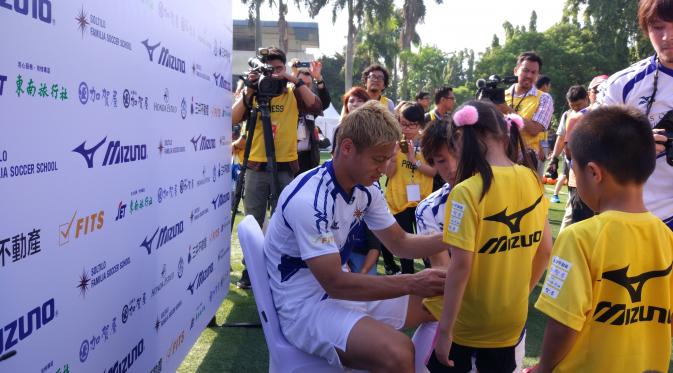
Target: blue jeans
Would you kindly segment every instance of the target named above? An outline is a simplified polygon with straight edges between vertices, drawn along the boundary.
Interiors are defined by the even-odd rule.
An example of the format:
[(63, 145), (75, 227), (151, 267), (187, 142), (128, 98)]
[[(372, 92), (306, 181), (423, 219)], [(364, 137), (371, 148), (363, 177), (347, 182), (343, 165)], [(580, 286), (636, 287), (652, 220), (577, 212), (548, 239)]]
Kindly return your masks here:
[[(350, 256), (348, 260), (348, 264), (351, 271), (358, 274), (360, 270), (363, 266), (365, 261), (366, 255), (361, 254), (353, 252)], [(377, 275), (377, 269), (375, 264), (367, 274), (372, 275)]]

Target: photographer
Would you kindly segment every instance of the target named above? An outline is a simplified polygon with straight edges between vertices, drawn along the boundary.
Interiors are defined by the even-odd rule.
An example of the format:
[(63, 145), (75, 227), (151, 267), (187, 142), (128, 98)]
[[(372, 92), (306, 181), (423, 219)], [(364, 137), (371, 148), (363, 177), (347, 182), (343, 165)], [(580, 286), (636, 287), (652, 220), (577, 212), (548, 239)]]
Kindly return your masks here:
[[(318, 132), (315, 126), (315, 116), (310, 113), (300, 112), (297, 131), (298, 141), (297, 147), (298, 151), (299, 173), (307, 171), (319, 165), (320, 161), (320, 154), (318, 136)], [(292, 59), (291, 65), (294, 76), (304, 81), (304, 84), (312, 89), (314, 93), (318, 96), (322, 104), (322, 110), (326, 110), (331, 105), (331, 98), (321, 74), (322, 64), (318, 61), (314, 61), (310, 62), (310, 68), (302, 67), (298, 66), (302, 63), (297, 59)]]
[[(673, 135), (673, 68), (673, 3), (669, 0), (640, 0), (638, 14), (639, 24), (644, 34), (648, 36), (656, 54), (612, 75), (606, 83), (606, 88), (599, 93), (598, 103), (602, 105), (624, 104), (635, 107), (644, 112), (653, 128), (657, 157), (655, 170), (644, 185), (644, 199), (647, 209), (663, 220), (673, 230), (673, 167), (668, 164), (664, 144), (668, 140), (669, 149)], [(666, 128), (668, 135), (663, 132)]]
[(535, 52), (524, 52), (518, 56), (514, 72), (519, 81), (505, 91), (505, 104), (497, 105), (503, 114), (518, 113), (524, 120), (524, 127), (521, 133), (527, 151), (537, 155), (537, 173), (541, 178), (543, 174), (545, 155), (541, 142), (550, 123), (553, 110), (553, 101), (550, 95), (536, 88), (535, 84), (542, 68), (542, 59)]
[[(276, 155), (279, 185), (281, 191), (291, 181), (298, 170), (297, 137), (297, 125), (300, 112), (310, 114), (317, 115), (321, 112), (322, 104), (320, 100), (302, 80), (286, 72), (286, 57), (284, 52), (276, 48), (271, 47), (262, 62), (273, 67), (272, 78), (286, 81), (294, 84), (294, 86), (285, 88), (282, 94), (270, 99), (272, 129), (274, 134), (274, 145)], [(248, 169), (245, 176), (244, 185), (245, 191), (244, 206), (246, 214), (252, 214), (262, 228), (267, 207), (274, 209), (279, 195), (274, 194), (271, 200), (271, 175), (266, 168), (267, 157), (265, 147), (261, 115), (256, 120), (253, 141), (248, 161)], [(256, 97), (255, 83), (260, 78), (258, 72), (250, 71), (247, 78), (250, 83), (245, 87), (243, 96), (235, 102), (232, 108), (232, 122), (236, 123), (246, 119), (249, 114), (249, 109), (256, 104)], [(245, 131), (238, 141), (232, 145), (238, 148), (244, 146), (246, 140)]]

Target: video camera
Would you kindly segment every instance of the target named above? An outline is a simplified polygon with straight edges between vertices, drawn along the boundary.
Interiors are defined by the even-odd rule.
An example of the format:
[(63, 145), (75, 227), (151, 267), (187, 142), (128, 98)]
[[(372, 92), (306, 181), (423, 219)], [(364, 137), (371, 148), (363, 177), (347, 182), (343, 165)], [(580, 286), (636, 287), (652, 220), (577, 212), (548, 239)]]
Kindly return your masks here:
[(478, 89), (474, 97), (479, 100), (489, 100), (496, 104), (500, 104), (505, 103), (505, 89), (510, 85), (518, 82), (518, 76), (506, 76), (503, 78), (494, 74), (485, 79), (481, 79), (477, 80), (476, 85)]
[(666, 136), (667, 140), (663, 144), (665, 147), (666, 160), (669, 165), (673, 167), (673, 110), (666, 113), (659, 122), (654, 128), (659, 129), (664, 129), (665, 132), (661, 134)]
[[(257, 96), (275, 97), (283, 94), (287, 85), (287, 80), (274, 78), (272, 75), (274, 72), (274, 67), (269, 64), (268, 63), (269, 48), (259, 48), (255, 58), (249, 58), (248, 63), (250, 70), (239, 77), (242, 79), (247, 87), (253, 88), (256, 92)], [(248, 74), (253, 72), (258, 74), (259, 78), (254, 81), (248, 80)]]

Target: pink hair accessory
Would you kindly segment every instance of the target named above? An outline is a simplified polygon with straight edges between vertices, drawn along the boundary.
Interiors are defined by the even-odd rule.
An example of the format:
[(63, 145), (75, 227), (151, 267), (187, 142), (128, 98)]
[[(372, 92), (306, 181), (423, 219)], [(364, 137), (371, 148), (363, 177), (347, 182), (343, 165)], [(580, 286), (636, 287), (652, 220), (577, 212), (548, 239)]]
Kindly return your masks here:
[(511, 127), (512, 123), (516, 124), (516, 125), (519, 130), (523, 129), (524, 125), (524, 121), (522, 117), (521, 116), (517, 114), (511, 113), (512, 114), (507, 114), (505, 117), (507, 122), (508, 130), (511, 130)]
[(467, 125), (474, 125), (478, 120), (479, 115), (477, 109), (473, 106), (469, 105), (465, 105), (453, 115), (453, 119), (454, 123), (457, 127), (461, 127)]

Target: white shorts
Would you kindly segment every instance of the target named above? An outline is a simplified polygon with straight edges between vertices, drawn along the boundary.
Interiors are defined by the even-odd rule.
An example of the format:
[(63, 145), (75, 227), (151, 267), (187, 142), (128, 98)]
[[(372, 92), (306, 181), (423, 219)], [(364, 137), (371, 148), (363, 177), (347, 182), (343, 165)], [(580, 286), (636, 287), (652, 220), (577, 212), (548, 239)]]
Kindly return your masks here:
[(341, 363), (335, 348), (345, 351), (349, 334), (356, 323), (362, 318), (367, 316), (397, 329), (402, 329), (406, 320), (409, 299), (409, 295), (393, 299), (367, 302), (339, 300), (328, 298), (318, 303), (313, 307), (305, 307), (300, 316), (289, 325), (282, 328), (286, 339), (292, 344), (301, 350), (311, 354), (319, 356), (327, 360), (329, 364), (333, 366), (342, 367)]

